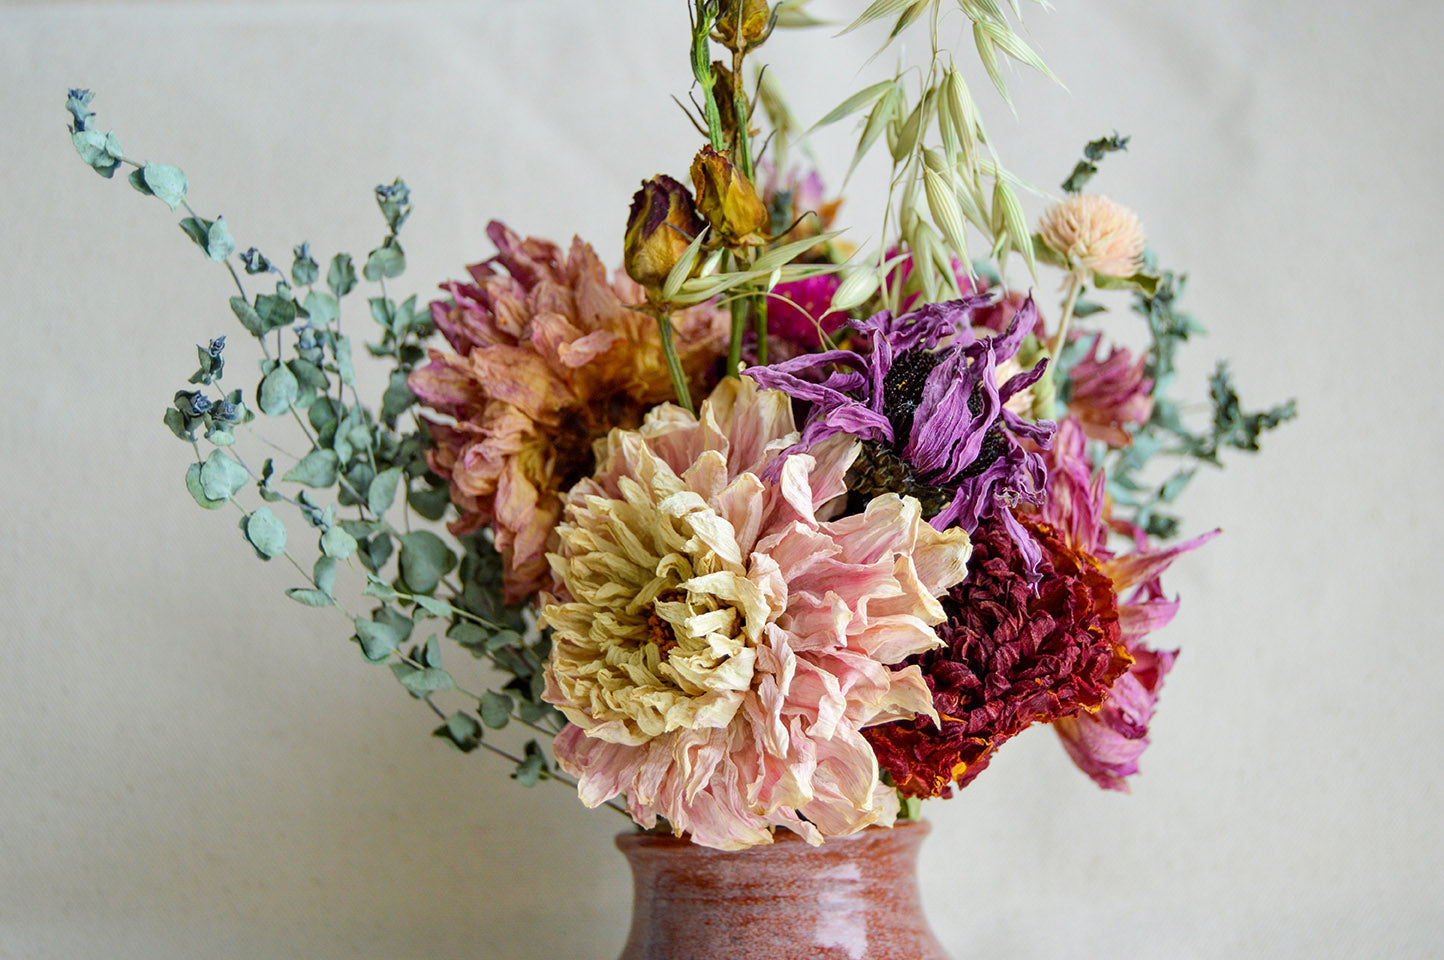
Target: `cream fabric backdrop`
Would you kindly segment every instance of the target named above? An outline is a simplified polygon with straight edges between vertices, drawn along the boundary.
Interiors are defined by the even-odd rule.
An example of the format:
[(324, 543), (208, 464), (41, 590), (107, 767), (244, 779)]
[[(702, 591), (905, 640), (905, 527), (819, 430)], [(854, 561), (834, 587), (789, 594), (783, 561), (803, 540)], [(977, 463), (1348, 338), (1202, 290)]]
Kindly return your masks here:
[[(191, 344), (231, 329), (228, 277), (198, 256), (162, 205), (84, 170), (64, 134), (66, 86), (94, 87), (99, 120), (136, 156), (182, 165), (200, 212), (224, 212), (237, 237), (282, 259), (295, 241), (364, 254), (382, 235), (369, 188), (404, 174), (418, 208), (403, 236), (411, 265), (399, 288), (423, 294), (491, 250), (481, 231), (491, 216), (539, 236), (589, 238), (615, 264), (628, 200), (639, 179), (662, 169), (681, 176), (696, 139), (667, 97), (687, 89), (683, 0), (472, 3), (54, 3), (0, 7), (0, 339), (3, 641), (0, 698), (0, 956), (8, 958), (613, 958), (621, 945), (630, 893), (624, 863), (609, 846), (620, 819), (586, 811), (558, 787), (516, 788), (485, 755), (457, 756), (428, 736), (432, 717), (346, 643), (337, 621), (286, 602), (287, 568), (254, 562), (227, 515), (197, 511), (180, 484), (187, 454), (158, 423), (162, 406), (192, 368)], [(921, 865), (932, 922), (957, 958), (1431, 957), (1444, 948), (1440, 903), (1440, 511), (1439, 274), (1441, 87), (1434, 44), (1444, 20), (1433, 3), (1071, 1), (1027, 14), (1032, 37), (1072, 92), (1019, 74), (1015, 123), (962, 52), (1003, 156), (1028, 180), (1055, 185), (1085, 140), (1116, 128), (1135, 137), (1096, 182), (1140, 212), (1162, 257), (1192, 272), (1188, 303), (1211, 332), (1188, 361), (1199, 390), (1214, 355), (1230, 355), (1248, 401), (1299, 396), (1302, 418), (1268, 440), (1266, 454), (1201, 477), (1184, 502), (1190, 531), (1221, 524), (1227, 535), (1179, 564), (1166, 582), (1185, 602), (1165, 641), (1182, 647), (1133, 796), (1104, 794), (1075, 771), (1047, 730), (1021, 736), (961, 798), (927, 809), (936, 829)], [(827, 44), (822, 33), (779, 35), (769, 48), (801, 117), (812, 118), (892, 62), (852, 75), (876, 36)], [(881, 198), (874, 168), (857, 177), (845, 212), (865, 242)], [(823, 141), (833, 185), (845, 167), (845, 130)], [(840, 17), (861, 2), (818, 3)]]

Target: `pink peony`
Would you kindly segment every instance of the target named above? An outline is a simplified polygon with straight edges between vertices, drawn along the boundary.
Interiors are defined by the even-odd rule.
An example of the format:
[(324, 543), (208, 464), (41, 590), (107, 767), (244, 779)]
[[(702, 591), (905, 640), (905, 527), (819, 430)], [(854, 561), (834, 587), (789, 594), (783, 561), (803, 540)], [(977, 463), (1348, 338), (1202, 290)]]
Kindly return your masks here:
[(555, 630), (545, 696), (572, 722), (555, 740), (555, 754), (590, 807), (623, 794), (632, 817), (649, 828), (660, 818), (701, 845), (733, 850), (770, 841), (773, 826), (786, 826), (813, 843), (895, 820), (897, 795), (880, 781), (878, 764), (861, 728), (919, 713), (934, 715), (929, 690), (917, 668), (893, 666), (939, 643), (933, 628), (944, 616), (937, 597), (963, 579), (970, 544), (963, 530), (936, 531), (923, 520), (917, 500), (889, 494), (872, 499), (863, 513), (829, 521), (845, 492), (843, 476), (859, 450), (856, 439), (842, 435), (783, 461), (776, 483), (761, 479), (762, 467), (797, 440), (789, 397), (777, 391), (761, 391), (749, 380), (726, 379), (693, 417), (670, 404), (653, 409), (639, 431), (613, 430), (599, 447), (597, 472), (567, 494), (557, 551), (548, 557), (565, 594), (543, 608), (542, 619)]

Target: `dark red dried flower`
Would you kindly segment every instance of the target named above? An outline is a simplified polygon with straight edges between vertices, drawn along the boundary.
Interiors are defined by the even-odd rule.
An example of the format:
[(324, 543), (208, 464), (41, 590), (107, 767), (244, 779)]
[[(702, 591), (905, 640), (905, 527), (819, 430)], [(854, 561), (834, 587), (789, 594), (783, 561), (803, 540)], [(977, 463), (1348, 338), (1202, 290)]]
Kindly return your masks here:
[(919, 664), (932, 690), (942, 727), (923, 717), (876, 726), (865, 731), (882, 767), (903, 794), (916, 797), (951, 796), (953, 784), (964, 787), (986, 767), (997, 747), (1026, 727), (1099, 709), (1116, 679), (1128, 669), (1132, 659), (1123, 645), (1115, 589), (1094, 558), (1071, 548), (1050, 527), (1032, 520), (1023, 520), (1042, 548), (1041, 579), (1032, 580), (1016, 542), (999, 521), (986, 522), (975, 531), (969, 577), (943, 600), (949, 619), (937, 629), (946, 646), (908, 660)]

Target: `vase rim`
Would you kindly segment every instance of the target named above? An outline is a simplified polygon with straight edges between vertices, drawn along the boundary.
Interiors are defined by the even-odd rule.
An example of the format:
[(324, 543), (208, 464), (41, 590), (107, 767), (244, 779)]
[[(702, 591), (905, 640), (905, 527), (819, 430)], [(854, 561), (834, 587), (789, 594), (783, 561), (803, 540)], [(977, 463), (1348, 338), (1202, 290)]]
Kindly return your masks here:
[[(803, 836), (780, 826), (774, 833), (773, 842), (735, 851), (726, 851), (697, 844), (685, 837), (678, 837), (671, 834), (652, 833), (639, 829), (620, 833), (615, 836), (615, 845), (624, 852), (641, 849), (690, 849), (706, 853), (725, 854), (767, 850), (782, 845), (807, 844)], [(870, 841), (881, 841), (893, 836), (902, 841), (921, 841), (931, 830), (930, 822), (922, 819), (897, 821), (893, 827), (871, 826), (852, 834), (828, 838), (815, 849), (835, 848), (839, 845)]]

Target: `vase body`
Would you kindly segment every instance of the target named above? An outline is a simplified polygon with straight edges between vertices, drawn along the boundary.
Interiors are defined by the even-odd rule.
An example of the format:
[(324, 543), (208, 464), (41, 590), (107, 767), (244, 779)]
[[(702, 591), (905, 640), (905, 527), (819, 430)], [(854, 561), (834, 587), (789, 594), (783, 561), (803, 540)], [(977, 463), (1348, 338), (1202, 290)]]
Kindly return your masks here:
[(668, 836), (636, 833), (619, 836), (616, 842), (631, 866), (634, 882), (633, 922), (620, 960), (949, 960), (929, 928), (921, 907), (916, 871), (917, 851), (929, 828), (922, 822), (905, 822), (892, 829), (871, 829), (813, 847), (790, 832), (779, 830), (774, 844), (733, 852), (717, 851)]

